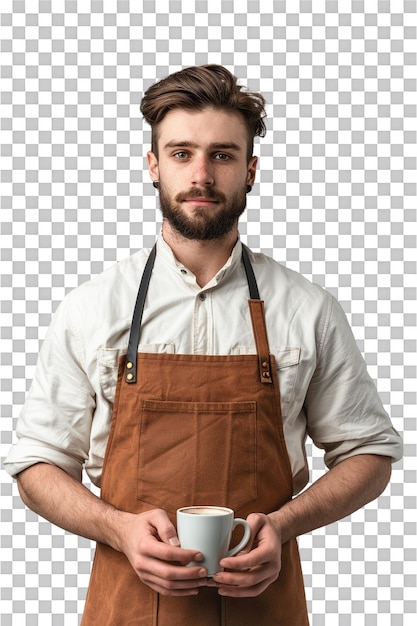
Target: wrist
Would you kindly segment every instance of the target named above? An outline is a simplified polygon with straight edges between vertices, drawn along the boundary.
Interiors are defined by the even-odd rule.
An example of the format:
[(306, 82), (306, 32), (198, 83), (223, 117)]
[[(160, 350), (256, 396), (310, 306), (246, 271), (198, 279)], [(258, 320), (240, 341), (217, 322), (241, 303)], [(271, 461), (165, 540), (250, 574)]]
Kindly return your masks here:
[(116, 509), (112, 506), (108, 505), (106, 512), (101, 521), (101, 528), (103, 537), (102, 542), (108, 545), (119, 552), (125, 552), (125, 546), (130, 535), (129, 530), (132, 522), (137, 516), (133, 514)]
[(268, 515), (268, 517), (281, 543), (284, 544), (295, 536), (291, 525), (289, 522), (288, 517), (283, 509), (281, 509)]

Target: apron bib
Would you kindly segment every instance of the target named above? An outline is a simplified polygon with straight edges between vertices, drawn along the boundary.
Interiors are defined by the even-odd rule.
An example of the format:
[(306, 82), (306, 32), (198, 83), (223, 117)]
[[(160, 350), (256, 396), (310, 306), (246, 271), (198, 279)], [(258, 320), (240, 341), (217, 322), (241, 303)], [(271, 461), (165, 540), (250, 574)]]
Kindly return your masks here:
[[(270, 513), (292, 499), (292, 474), (284, 440), (277, 373), (274, 357), (269, 354), (263, 303), (259, 298), (256, 282), (245, 247), (242, 254), (250, 292), (249, 306), (257, 353), (253, 355), (223, 356), (138, 353), (141, 319), (156, 251), (154, 247), (144, 271), (135, 308), (127, 355), (120, 362), (111, 428), (103, 468), (101, 498), (119, 509), (138, 514), (154, 508), (163, 508), (175, 524), (176, 509), (195, 504), (232, 507), (236, 516), (245, 517), (252, 512)], [(97, 544), (82, 624), (88, 626), (308, 626), (304, 586), (296, 539), (283, 544), (281, 574), (260, 597), (239, 599), (221, 598), (215, 588), (201, 588), (197, 597), (160, 596), (141, 581), (124, 555), (103, 544)]]

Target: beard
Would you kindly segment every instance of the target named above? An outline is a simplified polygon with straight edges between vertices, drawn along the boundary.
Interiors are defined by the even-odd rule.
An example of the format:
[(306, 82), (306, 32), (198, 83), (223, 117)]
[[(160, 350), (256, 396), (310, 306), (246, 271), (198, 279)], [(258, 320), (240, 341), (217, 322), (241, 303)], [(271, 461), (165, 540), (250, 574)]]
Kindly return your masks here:
[[(209, 188), (203, 190), (193, 189), (186, 193), (179, 193), (174, 199), (168, 194), (160, 180), (159, 191), (160, 207), (163, 217), (179, 234), (188, 239), (204, 241), (220, 239), (226, 236), (233, 228), (246, 207), (246, 184), (238, 191), (228, 198), (220, 192)], [(191, 216), (182, 210), (181, 203), (188, 199), (200, 197), (210, 198), (223, 205), (220, 210), (217, 204), (212, 207), (196, 207)]]

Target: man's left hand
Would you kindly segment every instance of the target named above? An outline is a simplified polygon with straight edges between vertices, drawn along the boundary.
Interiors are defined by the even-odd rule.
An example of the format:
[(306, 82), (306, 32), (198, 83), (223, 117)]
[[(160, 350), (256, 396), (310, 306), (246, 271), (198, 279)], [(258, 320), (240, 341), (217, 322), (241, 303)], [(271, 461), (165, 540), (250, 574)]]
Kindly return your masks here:
[(217, 587), (220, 595), (231, 597), (254, 597), (259, 595), (273, 582), (278, 578), (281, 567), (281, 541), (276, 528), (265, 514), (253, 513), (248, 516), (247, 520), (251, 528), (251, 539), (245, 549), (236, 556), (223, 558), (220, 564), (226, 571), (219, 572), (208, 582), (208, 586)]

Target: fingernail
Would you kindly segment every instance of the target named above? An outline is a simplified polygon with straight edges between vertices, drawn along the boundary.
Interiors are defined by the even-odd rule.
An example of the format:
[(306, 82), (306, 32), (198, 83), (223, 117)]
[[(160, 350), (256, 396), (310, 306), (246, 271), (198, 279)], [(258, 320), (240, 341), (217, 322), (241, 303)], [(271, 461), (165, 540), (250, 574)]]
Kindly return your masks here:
[(174, 537), (170, 537), (168, 541), (172, 546), (178, 547), (180, 544), (178, 538)]
[(202, 561), (204, 558), (203, 554), (201, 553), (197, 553), (194, 560), (197, 561)]
[(198, 576), (201, 578), (207, 577), (207, 570), (205, 568), (201, 568), (198, 572)]

